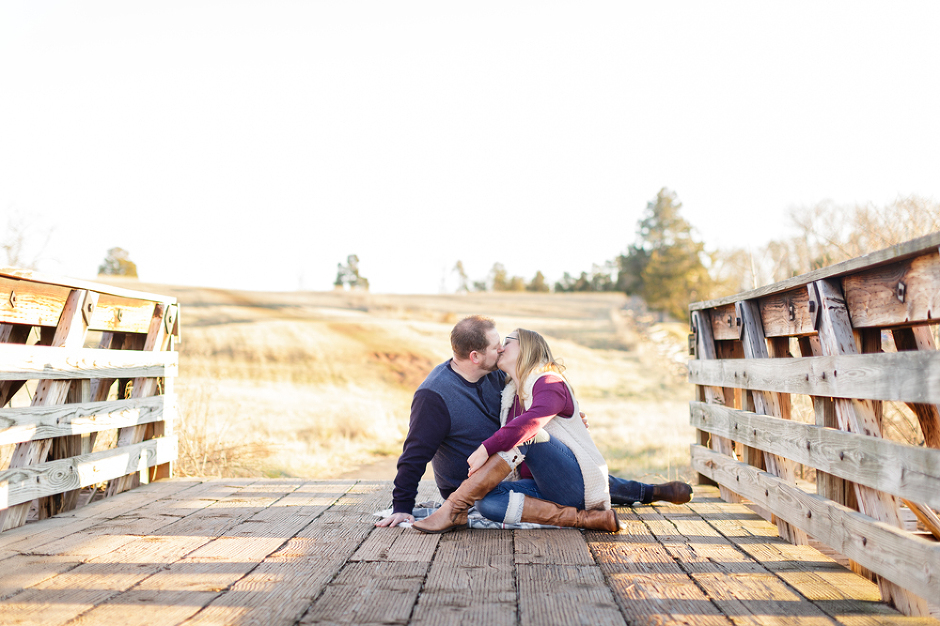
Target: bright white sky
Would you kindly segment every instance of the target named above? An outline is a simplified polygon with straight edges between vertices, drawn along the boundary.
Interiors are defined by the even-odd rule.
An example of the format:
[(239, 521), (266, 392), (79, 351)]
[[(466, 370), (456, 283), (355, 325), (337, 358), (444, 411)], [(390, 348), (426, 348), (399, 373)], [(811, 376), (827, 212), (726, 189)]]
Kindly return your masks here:
[(824, 201), (886, 203), (911, 193), (940, 200), (940, 2), (464, 2), (316, 1), (52, 2), (7, 0), (0, 8), (0, 229), (16, 214), (53, 232), (40, 270), (91, 279), (109, 247), (127, 248), (145, 281), (249, 289), (331, 289), (337, 262), (356, 252), (375, 292), (434, 293), (459, 258), (472, 279), (482, 279), (495, 261), (528, 280), (540, 269), (551, 281), (613, 258), (634, 241), (637, 219), (662, 186), (672, 188), (709, 249), (786, 236), (788, 209)]

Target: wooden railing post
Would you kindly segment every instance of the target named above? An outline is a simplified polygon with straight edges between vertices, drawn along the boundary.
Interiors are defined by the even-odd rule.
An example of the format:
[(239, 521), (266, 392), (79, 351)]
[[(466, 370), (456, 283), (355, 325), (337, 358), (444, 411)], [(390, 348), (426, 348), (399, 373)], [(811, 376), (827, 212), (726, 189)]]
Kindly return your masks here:
[[(79, 348), (83, 346), (88, 327), (98, 300), (98, 294), (82, 289), (74, 289), (70, 293), (60, 316), (52, 342), (54, 347), (74, 347)], [(52, 443), (51, 438), (17, 444), (9, 468), (21, 467), (41, 463), (47, 459)], [(32, 406), (48, 406), (62, 404), (66, 399), (72, 383), (67, 380), (42, 380), (38, 386), (32, 401)], [(22, 526), (26, 521), (30, 504), (25, 503), (0, 511), (0, 530)]]
[[(154, 312), (143, 350), (148, 351), (159, 351), (165, 349), (165, 344), (171, 339), (163, 319), (167, 309), (165, 305), (157, 303), (154, 308)], [(138, 425), (120, 429), (118, 433), (118, 446), (126, 446), (143, 441), (148, 425)], [(152, 378), (136, 378), (133, 383), (132, 398), (144, 398), (154, 395), (158, 390), (157, 380)], [(140, 474), (136, 472), (111, 481), (108, 486), (108, 497), (139, 485)], [(144, 479), (149, 477), (149, 471)]]
[[(814, 282), (819, 299), (819, 325), (818, 334), (822, 353), (826, 356), (837, 356), (858, 354), (852, 326), (841, 285), (837, 279), (825, 279)], [(836, 398), (834, 402), (836, 415), (840, 429), (860, 434), (877, 437), (881, 437), (881, 429), (871, 400)], [(872, 518), (899, 528), (901, 524), (896, 499), (889, 494), (855, 483), (855, 493), (860, 511)], [(910, 615), (928, 615), (928, 607), (925, 600), (909, 592), (888, 580), (878, 576), (878, 583), (885, 601), (893, 603), (900, 610)], [(837, 370), (833, 375), (838, 376)]]
[[(706, 311), (696, 311), (691, 314), (696, 334), (696, 357), (701, 360), (713, 360), (717, 358), (715, 342), (711, 324), (710, 314)], [(730, 389), (710, 386), (704, 386), (703, 391), (706, 403), (734, 406), (734, 391)], [(732, 440), (713, 434), (707, 438), (707, 443), (712, 449), (736, 459), (737, 457)], [(719, 485), (721, 497), (728, 502), (741, 502), (742, 498), (725, 486)]]
[[(745, 357), (749, 359), (764, 359), (770, 357), (760, 315), (760, 308), (756, 301), (744, 301), (737, 303), (736, 310), (742, 324), (742, 341)], [(755, 413), (776, 417), (784, 417), (779, 393), (763, 391), (752, 391)], [(796, 484), (795, 465), (790, 459), (765, 452), (763, 458), (766, 470), (791, 484)], [(808, 545), (807, 534), (777, 518), (776, 522), (780, 536), (797, 545)]]

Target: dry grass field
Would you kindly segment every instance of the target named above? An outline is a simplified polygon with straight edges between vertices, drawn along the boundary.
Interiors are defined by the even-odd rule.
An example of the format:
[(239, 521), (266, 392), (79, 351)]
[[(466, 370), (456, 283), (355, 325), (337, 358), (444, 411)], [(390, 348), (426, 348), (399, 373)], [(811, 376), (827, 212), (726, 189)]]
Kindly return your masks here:
[(490, 293), (430, 296), (403, 296), (345, 292), (248, 292), (115, 281), (125, 287), (177, 296), (181, 304), (180, 374), (175, 386), (180, 400), (181, 473), (212, 476), (251, 475), (317, 477), (349, 476), (371, 465), (391, 479), (408, 423), (411, 394), (432, 367), (450, 357), (449, 332), (455, 321), (477, 312), (494, 317), (502, 334), (521, 326), (546, 334), (557, 357), (562, 358), (597, 442), (617, 475), (651, 479), (689, 477), (688, 445), (692, 440), (687, 404), (692, 391), (675, 361), (683, 361), (687, 329), (681, 324), (638, 323), (624, 296), (616, 294), (518, 294)]

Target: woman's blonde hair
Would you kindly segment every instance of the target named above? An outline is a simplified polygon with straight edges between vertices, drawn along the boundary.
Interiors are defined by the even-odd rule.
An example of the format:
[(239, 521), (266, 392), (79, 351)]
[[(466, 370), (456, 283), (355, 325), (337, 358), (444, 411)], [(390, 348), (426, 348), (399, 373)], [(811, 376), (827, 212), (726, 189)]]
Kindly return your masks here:
[[(520, 352), (516, 364), (516, 377), (521, 387), (525, 385), (527, 378), (534, 372), (543, 372), (552, 371), (563, 377), (565, 366), (561, 363), (556, 361), (546, 340), (537, 332), (525, 329), (517, 328), (515, 332), (520, 344)], [(523, 389), (517, 389), (520, 399), (525, 399)]]

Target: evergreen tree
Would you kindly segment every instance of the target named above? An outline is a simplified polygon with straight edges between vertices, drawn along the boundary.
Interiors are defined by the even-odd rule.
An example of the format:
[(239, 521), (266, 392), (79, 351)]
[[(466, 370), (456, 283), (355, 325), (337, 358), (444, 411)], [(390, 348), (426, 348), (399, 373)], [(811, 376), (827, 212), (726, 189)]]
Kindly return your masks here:
[(657, 195), (655, 200), (648, 203), (645, 214), (638, 224), (637, 241), (618, 261), (620, 272), (617, 284), (629, 295), (640, 294), (652, 309), (663, 311), (679, 319), (688, 319), (688, 302), (705, 299), (711, 291), (711, 281), (704, 263), (704, 245), (694, 239), (691, 225), (680, 214), (681, 204), (674, 192), (663, 187)]
[(541, 271), (537, 271), (536, 274), (526, 287), (526, 290), (532, 292), (546, 292), (550, 291), (548, 284), (545, 282), (545, 278)]

